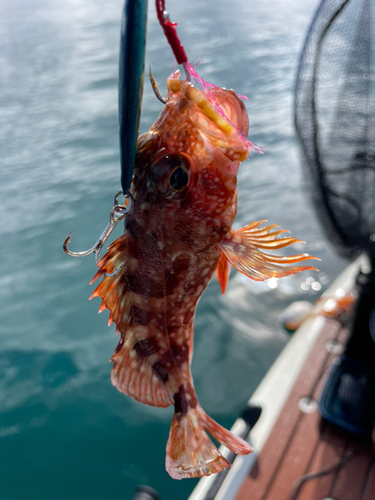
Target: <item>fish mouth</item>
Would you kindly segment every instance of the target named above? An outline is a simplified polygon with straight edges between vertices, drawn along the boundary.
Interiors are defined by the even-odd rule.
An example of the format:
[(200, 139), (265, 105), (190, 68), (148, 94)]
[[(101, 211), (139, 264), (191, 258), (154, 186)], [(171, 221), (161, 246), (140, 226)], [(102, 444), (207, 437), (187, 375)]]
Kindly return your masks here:
[(210, 89), (201, 90), (193, 86), (190, 82), (183, 80), (179, 80), (179, 71), (170, 76), (167, 81), (168, 95), (168, 100), (175, 101), (182, 98), (186, 100), (193, 108), (189, 116), (191, 120), (197, 127), (201, 133), (209, 139), (211, 143), (219, 149), (232, 160), (240, 162), (247, 158), (253, 144), (246, 137), (248, 132), (249, 124), (247, 112), (245, 107), (233, 90), (229, 90), (217, 87)]

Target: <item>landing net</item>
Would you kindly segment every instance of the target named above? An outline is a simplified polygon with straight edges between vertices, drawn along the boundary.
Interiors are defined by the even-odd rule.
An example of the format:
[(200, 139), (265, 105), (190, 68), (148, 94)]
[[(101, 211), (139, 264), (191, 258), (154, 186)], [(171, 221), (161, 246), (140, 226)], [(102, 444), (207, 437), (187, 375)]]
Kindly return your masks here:
[(320, 219), (329, 238), (341, 255), (351, 257), (364, 250), (375, 256), (375, 50), (375, 2), (371, 0), (322, 0), (309, 30), (301, 56), (298, 72), (295, 93), (295, 122), (302, 151), (304, 169), (310, 191)]

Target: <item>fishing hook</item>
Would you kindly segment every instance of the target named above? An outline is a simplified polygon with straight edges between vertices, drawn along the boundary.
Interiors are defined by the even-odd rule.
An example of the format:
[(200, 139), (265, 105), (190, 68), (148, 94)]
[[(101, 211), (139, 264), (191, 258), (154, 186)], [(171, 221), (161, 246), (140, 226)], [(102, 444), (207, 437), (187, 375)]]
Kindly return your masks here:
[[(118, 198), (123, 192), (122, 190), (117, 192), (114, 198), (114, 206), (110, 213), (110, 221), (93, 247), (87, 251), (75, 252), (70, 251), (67, 247), (71, 239), (72, 231), (67, 237), (63, 245), (64, 252), (69, 255), (75, 257), (84, 257), (93, 253), (95, 253), (95, 258), (97, 267), (100, 268), (99, 261), (100, 252), (105, 243), (115, 228), (118, 222), (124, 219), (127, 214), (133, 209), (133, 196), (129, 193), (124, 196), (129, 202), (125, 205), (118, 205)], [(116, 275), (122, 266), (122, 263), (112, 274), (104, 274), (109, 277)]]
[(158, 89), (158, 86), (154, 78), (153, 77), (151, 70), (151, 65), (149, 68), (149, 78), (155, 95), (160, 102), (161, 102), (165, 105), (167, 103), (167, 99), (163, 97), (160, 93)]

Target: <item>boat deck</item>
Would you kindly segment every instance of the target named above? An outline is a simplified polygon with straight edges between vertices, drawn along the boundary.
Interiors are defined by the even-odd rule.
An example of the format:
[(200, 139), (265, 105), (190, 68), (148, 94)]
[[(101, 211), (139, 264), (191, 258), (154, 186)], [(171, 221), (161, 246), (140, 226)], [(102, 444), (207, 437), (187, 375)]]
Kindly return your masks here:
[(327, 320), (298, 377), (278, 419), (257, 459), (238, 492), (235, 500), (375, 500), (375, 455), (371, 441), (354, 437), (322, 420), (315, 405), (328, 367), (342, 345), (346, 342), (347, 332), (337, 320)]

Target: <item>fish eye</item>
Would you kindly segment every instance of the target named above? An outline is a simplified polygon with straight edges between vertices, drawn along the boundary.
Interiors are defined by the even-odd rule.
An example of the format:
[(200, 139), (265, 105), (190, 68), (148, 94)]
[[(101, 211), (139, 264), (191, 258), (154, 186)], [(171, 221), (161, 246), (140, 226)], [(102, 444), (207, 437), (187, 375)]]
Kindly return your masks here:
[(172, 198), (185, 193), (190, 182), (191, 174), (191, 168), (189, 158), (182, 154), (169, 154), (164, 156), (152, 165), (151, 171), (150, 182), (151, 187), (155, 193), (163, 195), (168, 198)]
[(172, 189), (177, 192), (183, 190), (188, 183), (189, 179), (189, 177), (188, 172), (181, 166), (177, 166), (173, 171), (170, 176), (169, 180), (169, 184)]

